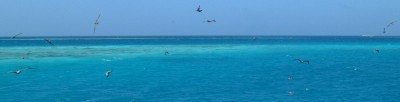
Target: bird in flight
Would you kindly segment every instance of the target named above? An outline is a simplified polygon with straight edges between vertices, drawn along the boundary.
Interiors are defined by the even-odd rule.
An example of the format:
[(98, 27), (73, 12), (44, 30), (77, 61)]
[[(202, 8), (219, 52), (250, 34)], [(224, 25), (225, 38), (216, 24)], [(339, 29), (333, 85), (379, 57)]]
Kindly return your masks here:
[(166, 50), (164, 53), (164, 55), (168, 55), (169, 53), (170, 52)]
[(18, 36), (24, 33), (19, 33), (15, 35), (10, 39), (14, 39)]
[(46, 40), (46, 43), (51, 44), (49, 45), (55, 46), (52, 41), (48, 39), (44, 39), (45, 42)]
[(208, 20), (205, 22), (209, 23), (216, 22), (216, 20)]
[(375, 53), (379, 53), (381, 51), (379, 49), (375, 49), (374, 51)]
[(105, 73), (106, 78), (108, 78), (110, 75), (112, 71), (111, 69), (109, 70)]
[(309, 63), (311, 62), (309, 60), (305, 60), (297, 59), (293, 59), (296, 60), (303, 64), (304, 63), (310, 64)]
[(393, 24), (397, 22), (398, 21), (394, 21), (390, 22), (387, 26), (387, 28), (393, 25), (395, 25)]
[(13, 73), (19, 75), (22, 71), (30, 69), (35, 69), (33, 68), (23, 68), (25, 69), (21, 69), (14, 71), (8, 73)]
[(200, 6), (201, 5), (199, 5), (196, 11), (201, 13), (203, 11)]
[(94, 24), (94, 34), (96, 31), (96, 29), (99, 24), (99, 19), (101, 16), (101, 14), (99, 14)]
[(386, 33), (386, 28), (384, 28), (383, 31), (383, 33)]

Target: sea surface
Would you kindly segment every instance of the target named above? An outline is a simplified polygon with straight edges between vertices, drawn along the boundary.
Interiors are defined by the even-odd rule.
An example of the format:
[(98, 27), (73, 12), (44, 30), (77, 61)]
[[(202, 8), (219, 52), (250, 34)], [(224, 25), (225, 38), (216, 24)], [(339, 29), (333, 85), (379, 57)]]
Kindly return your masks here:
[[(378, 102), (399, 102), (400, 98), (400, 37), (325, 36), (158, 36), (118, 37), (22, 37), (14, 39), (7, 37), (0, 38), (0, 102), (6, 102)], [(19, 74), (9, 72), (30, 67), (35, 69), (24, 70)], [(55, 46), (46, 43), (43, 39), (50, 39)], [(294, 59), (309, 60), (309, 64), (294, 60)], [(108, 78), (104, 75), (109, 70), (113, 70)], [(376, 48), (380, 53), (375, 52)]]

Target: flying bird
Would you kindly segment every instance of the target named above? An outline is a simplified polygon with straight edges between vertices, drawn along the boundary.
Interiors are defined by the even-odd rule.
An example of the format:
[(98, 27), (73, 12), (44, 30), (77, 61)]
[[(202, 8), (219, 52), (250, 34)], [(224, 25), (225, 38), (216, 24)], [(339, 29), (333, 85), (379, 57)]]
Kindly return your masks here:
[(383, 33), (386, 33), (386, 28), (384, 28), (383, 31)]
[(112, 71), (111, 69), (109, 70), (105, 73), (106, 78), (108, 78), (110, 75)]
[(165, 51), (164, 54), (167, 55), (169, 54), (169, 51)]
[(216, 22), (216, 20), (208, 20), (205, 22), (209, 23)]
[(393, 24), (397, 22), (398, 21), (394, 21), (390, 22), (387, 26), (387, 28), (393, 25), (395, 25)]
[(15, 35), (10, 39), (14, 39), (18, 36), (24, 33), (19, 33)]
[(375, 53), (379, 53), (381, 51), (379, 49), (375, 49), (374, 51)]
[(13, 73), (19, 75), (21, 72), (22, 74), (22, 71), (30, 69), (35, 69), (33, 68), (23, 68), (25, 69), (21, 69), (14, 71), (8, 73)]
[(201, 13), (203, 11), (200, 6), (201, 5), (199, 5), (196, 11)]
[(99, 24), (99, 19), (101, 16), (101, 14), (99, 14), (94, 24), (94, 34), (96, 31), (96, 29)]
[(309, 63), (311, 62), (309, 60), (305, 60), (297, 59), (293, 59), (296, 60), (303, 64), (304, 63), (310, 64)]
[(51, 44), (49, 45), (55, 46), (51, 40), (45, 39), (43, 40), (47, 42), (45, 43)]
[(294, 77), (290, 76), (286, 79), (291, 80), (293, 80), (293, 78)]

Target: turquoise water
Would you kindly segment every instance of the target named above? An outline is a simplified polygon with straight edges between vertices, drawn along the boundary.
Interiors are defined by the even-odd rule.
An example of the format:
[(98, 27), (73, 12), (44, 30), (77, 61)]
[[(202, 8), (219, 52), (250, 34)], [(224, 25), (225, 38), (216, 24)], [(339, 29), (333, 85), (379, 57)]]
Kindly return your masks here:
[[(128, 102), (175, 102), (179, 101), (222, 102), (260, 102), (271, 101), (275, 102), (296, 101), (306, 101), (310, 102), (321, 101), (362, 101), (385, 101), (394, 102), (400, 100), (400, 70), (399, 66), (400, 60), (400, 37), (322, 37), (292, 36), (259, 36), (253, 41), (252, 37), (242, 36), (197, 36), (191, 37), (174, 36), (170, 37), (47, 37), (57, 46), (50, 46), (43, 41), (41, 37), (30, 37), (14, 39), (0, 38), (0, 98), (2, 102), (34, 101), (39, 102), (78, 102), (82, 101), (91, 102), (103, 101)], [(31, 66), (36, 69), (25, 70), (19, 75), (8, 72), (20, 69)], [(310, 64), (302, 64), (293, 60), (298, 58), (310, 60)], [(104, 77), (109, 68), (113, 70), (109, 78)], [(381, 53), (374, 53), (374, 49), (379, 49)], [(292, 76), (292, 80), (287, 79)], [(169, 54), (165, 55), (166, 50)]]

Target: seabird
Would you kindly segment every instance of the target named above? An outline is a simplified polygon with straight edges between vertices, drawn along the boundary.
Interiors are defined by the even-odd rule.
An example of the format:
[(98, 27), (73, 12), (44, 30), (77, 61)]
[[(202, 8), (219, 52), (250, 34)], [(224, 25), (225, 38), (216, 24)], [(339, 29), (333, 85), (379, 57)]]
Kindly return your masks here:
[(8, 73), (13, 73), (19, 75), (22, 71), (30, 69), (35, 69), (33, 68), (23, 68), (25, 69), (21, 69), (14, 71)]
[(167, 55), (170, 53), (167, 51), (166, 50), (164, 54)]
[(291, 80), (294, 78), (290, 76), (286, 79)]
[(290, 95), (294, 95), (296, 93), (294, 91), (290, 91), (288, 92)]
[(209, 23), (216, 22), (216, 20), (208, 20), (205, 22)]
[(375, 53), (379, 53), (381, 51), (379, 49), (375, 49), (374, 51)]
[(303, 64), (304, 63), (310, 64), (309, 63), (311, 62), (309, 60), (305, 60), (297, 59), (293, 59), (296, 60)]
[(200, 7), (200, 5), (199, 5), (196, 11), (201, 13), (203, 11)]
[(101, 16), (101, 14), (99, 14), (94, 24), (94, 34), (96, 31), (97, 26), (99, 23), (99, 19)]
[(386, 33), (386, 28), (384, 28), (383, 31), (383, 33)]
[(393, 25), (395, 25), (393, 24), (397, 22), (398, 21), (394, 21), (390, 22), (387, 26), (387, 28)]
[(109, 70), (105, 73), (106, 78), (108, 78), (110, 75), (112, 71), (111, 69)]
[(54, 46), (53, 42), (51, 40), (45, 39), (43, 40), (45, 41), (49, 44), (53, 46)]
[(15, 35), (10, 39), (14, 39), (18, 36), (24, 33), (19, 33)]

